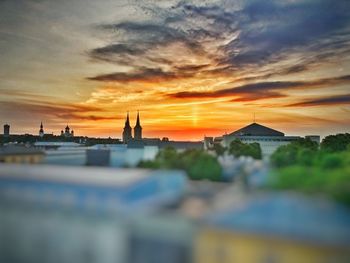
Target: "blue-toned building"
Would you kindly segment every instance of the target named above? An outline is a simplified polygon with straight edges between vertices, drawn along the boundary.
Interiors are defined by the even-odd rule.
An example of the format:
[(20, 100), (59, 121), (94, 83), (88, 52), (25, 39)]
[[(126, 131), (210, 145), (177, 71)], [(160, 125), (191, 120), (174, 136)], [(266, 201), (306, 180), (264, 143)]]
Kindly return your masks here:
[(36, 166), (14, 165), (0, 165), (0, 195), (2, 200), (25, 202), (37, 205), (43, 205), (63, 207), (72, 207), (75, 209), (89, 209), (91, 208), (103, 211), (122, 211), (151, 209), (167, 202), (176, 202), (185, 193), (187, 180), (186, 175), (180, 171), (156, 171), (136, 169), (122, 169), (108, 168), (65, 166), (56, 166), (46, 165)]
[[(130, 250), (132, 236), (137, 241), (139, 237), (157, 241), (157, 235), (153, 233), (146, 233), (143, 224), (155, 225), (165, 221), (153, 219), (147, 224), (148, 216), (169, 206), (176, 205), (182, 198), (186, 189), (187, 180), (182, 171), (157, 171), (134, 169), (117, 169), (109, 168), (43, 165), (39, 166), (11, 165), (0, 165), (0, 262), (9, 262), (13, 263), (22, 262), (65, 262), (84, 263), (88, 262), (109, 263), (126, 263), (131, 261)], [(168, 242), (169, 251), (173, 251), (171, 246), (176, 247), (180, 239), (172, 237)], [(161, 230), (165, 232), (173, 230), (168, 222)], [(182, 251), (189, 253), (187, 245)], [(140, 235), (134, 231), (140, 229)]]
[(315, 198), (289, 193), (279, 193), (275, 194), (258, 195), (235, 208), (230, 210), (219, 212), (207, 218), (204, 223), (205, 227), (201, 231), (196, 242), (196, 263), (233, 262), (258, 263), (271, 262), (288, 263), (296, 262), (301, 263), (348, 262), (350, 255), (350, 210), (342, 205), (320, 198)]
[(171, 213), (169, 214), (166, 213), (161, 215), (159, 214), (149, 216), (145, 218), (136, 217), (131, 220), (131, 226), (128, 238), (128, 252), (127, 263), (191, 263), (193, 259), (192, 253), (193, 251), (193, 241), (197, 228), (195, 222), (178, 214)]

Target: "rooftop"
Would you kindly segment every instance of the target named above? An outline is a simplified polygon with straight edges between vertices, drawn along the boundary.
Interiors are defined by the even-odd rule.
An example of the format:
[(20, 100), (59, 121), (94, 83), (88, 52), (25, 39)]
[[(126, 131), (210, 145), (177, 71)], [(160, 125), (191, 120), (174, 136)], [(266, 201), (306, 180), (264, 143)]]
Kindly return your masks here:
[(284, 133), (281, 132), (265, 126), (261, 125), (257, 123), (253, 123), (229, 134), (231, 136), (284, 136)]
[(276, 236), (284, 238), (321, 244), (342, 245), (350, 245), (350, 213), (348, 209), (339, 204), (320, 198), (309, 198), (293, 193), (276, 193), (259, 196), (249, 201), (239, 208), (216, 214), (208, 219), (210, 225), (220, 228), (233, 230), (234, 232), (267, 236)]
[(33, 165), (29, 166), (23, 165), (8, 165), (2, 164), (0, 167), (0, 180), (5, 179), (11, 179), (41, 182), (47, 181), (48, 182), (68, 184), (90, 185), (108, 187), (126, 187), (134, 183), (144, 179), (155, 173), (149, 170), (139, 169), (124, 169), (106, 168), (65, 166), (43, 165)]
[(156, 209), (164, 204), (176, 202), (182, 197), (186, 188), (187, 181), (184, 173), (180, 171), (160, 170), (155, 171), (143, 169), (124, 169), (89, 167), (62, 166), (48, 165), (16, 165), (0, 164), (0, 201), (11, 201), (38, 206), (46, 206), (50, 208), (71, 208), (84, 210), (88, 209), (96, 209), (96, 211), (122, 211), (126, 212), (141, 211), (152, 209)]

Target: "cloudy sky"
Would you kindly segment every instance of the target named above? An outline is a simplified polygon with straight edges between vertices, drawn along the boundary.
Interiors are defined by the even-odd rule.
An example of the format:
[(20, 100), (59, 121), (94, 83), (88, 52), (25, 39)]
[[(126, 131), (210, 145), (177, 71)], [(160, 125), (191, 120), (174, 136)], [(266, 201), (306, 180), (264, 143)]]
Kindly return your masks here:
[(323, 136), (332, 133), (350, 131), (350, 5), (348, 0), (221, 0), (163, 1), (153, 0), (0, 0), (0, 119), (2, 124), (9, 123), (13, 133), (37, 133), (40, 121), (44, 122), (45, 132), (58, 134), (67, 123), (80, 135), (120, 137), (126, 112), (130, 110), (132, 125), (139, 109), (145, 137), (168, 137), (174, 139), (200, 139), (205, 135), (222, 135), (252, 122), (254, 113), (258, 122), (292, 135), (319, 134)]

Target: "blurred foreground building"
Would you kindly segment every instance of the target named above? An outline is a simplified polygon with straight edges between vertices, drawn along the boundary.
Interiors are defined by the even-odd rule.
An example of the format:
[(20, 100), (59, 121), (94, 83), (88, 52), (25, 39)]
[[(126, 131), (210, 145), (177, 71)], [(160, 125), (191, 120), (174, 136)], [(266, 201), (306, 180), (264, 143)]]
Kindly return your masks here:
[(282, 194), (269, 194), (255, 197), (233, 209), (216, 213), (208, 217), (196, 240), (195, 257), (198, 263), (236, 262), (253, 263), (264, 263), (268, 262), (285, 263), (345, 263), (350, 261), (350, 212), (348, 208), (322, 199), (315, 199), (288, 193)]
[(186, 177), (184, 173), (180, 171), (156, 171), (136, 169), (124, 169), (58, 166), (46, 165), (8, 165), (2, 164), (0, 167), (0, 193), (3, 200), (17, 201), (37, 205), (65, 207), (87, 210), (96, 208), (100, 211), (122, 211), (131, 210), (140, 206), (152, 205), (171, 201), (181, 197), (186, 185)]
[[(185, 219), (177, 219), (173, 216), (165, 217), (156, 215), (163, 208), (174, 205), (180, 201), (186, 188), (186, 177), (181, 171), (157, 171), (55, 166), (32, 166), (0, 165), (0, 262), (65, 262), (84, 263), (88, 262), (105, 263), (150, 262), (154, 263), (161, 262), (191, 262), (191, 253), (192, 223)], [(171, 233), (170, 237), (162, 233)]]
[(0, 163), (7, 163), (28, 164), (35, 164), (40, 163), (44, 160), (45, 154), (44, 152), (38, 149), (25, 147), (23, 146), (11, 145), (6, 146), (0, 147)]
[[(324, 199), (307, 197), (289, 193), (265, 194), (253, 194), (245, 198), (237, 199), (238, 195), (231, 195), (231, 190), (222, 196), (230, 205), (209, 209), (195, 217), (189, 218), (182, 208), (188, 194), (188, 182), (184, 172), (174, 171), (57, 166), (47, 165), (10, 165), (0, 164), (0, 262), (9, 262), (13, 263), (26, 262), (123, 263), (263, 263), (269, 262), (278, 263), (346, 263), (350, 257), (350, 209)], [(209, 182), (202, 182), (207, 186), (203, 189), (212, 190), (215, 186)], [(205, 198), (192, 192), (192, 199)], [(217, 189), (225, 186), (221, 183)], [(196, 206), (188, 208), (193, 210)]]

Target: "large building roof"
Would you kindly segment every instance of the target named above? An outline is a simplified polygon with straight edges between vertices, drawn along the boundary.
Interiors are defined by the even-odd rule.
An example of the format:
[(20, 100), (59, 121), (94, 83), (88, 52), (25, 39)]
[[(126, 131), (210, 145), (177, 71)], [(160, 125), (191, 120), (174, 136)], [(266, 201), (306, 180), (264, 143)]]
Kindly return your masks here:
[(238, 136), (284, 136), (284, 133), (278, 131), (265, 126), (261, 125), (257, 123), (253, 123), (251, 124), (229, 134), (229, 135)]

